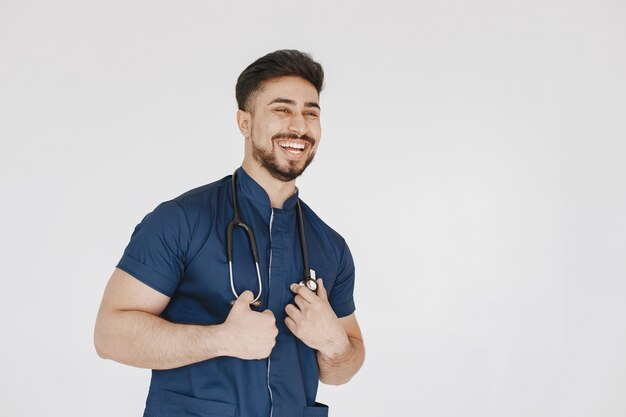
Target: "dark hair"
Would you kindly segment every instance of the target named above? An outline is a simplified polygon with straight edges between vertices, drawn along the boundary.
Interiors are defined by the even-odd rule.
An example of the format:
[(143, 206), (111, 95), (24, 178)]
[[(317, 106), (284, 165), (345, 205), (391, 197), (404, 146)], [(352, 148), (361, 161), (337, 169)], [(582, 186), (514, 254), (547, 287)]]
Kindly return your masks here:
[(239, 109), (246, 111), (251, 110), (249, 101), (252, 96), (261, 89), (263, 82), (272, 79), (285, 76), (295, 76), (300, 77), (310, 82), (316, 89), (319, 95), (323, 87), (324, 72), (321, 65), (313, 60), (310, 54), (295, 50), (279, 50), (268, 54), (258, 59), (247, 67), (239, 76), (236, 85), (236, 97)]

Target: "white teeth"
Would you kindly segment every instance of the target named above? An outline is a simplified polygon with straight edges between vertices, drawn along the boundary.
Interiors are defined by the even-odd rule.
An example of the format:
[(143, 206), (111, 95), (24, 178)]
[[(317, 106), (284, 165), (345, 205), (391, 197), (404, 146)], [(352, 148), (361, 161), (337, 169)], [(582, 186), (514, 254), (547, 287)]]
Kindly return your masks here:
[(279, 145), (284, 148), (292, 148), (302, 150), (305, 148), (305, 145), (301, 143), (289, 142), (280, 142)]

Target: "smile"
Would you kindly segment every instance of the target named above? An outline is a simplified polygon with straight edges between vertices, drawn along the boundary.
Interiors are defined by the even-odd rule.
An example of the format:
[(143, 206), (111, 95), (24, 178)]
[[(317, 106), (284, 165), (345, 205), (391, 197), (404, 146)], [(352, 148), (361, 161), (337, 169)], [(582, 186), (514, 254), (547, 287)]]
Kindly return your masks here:
[(288, 141), (281, 141), (277, 143), (284, 149), (288, 152), (294, 154), (301, 154), (304, 150), (307, 144), (303, 143)]

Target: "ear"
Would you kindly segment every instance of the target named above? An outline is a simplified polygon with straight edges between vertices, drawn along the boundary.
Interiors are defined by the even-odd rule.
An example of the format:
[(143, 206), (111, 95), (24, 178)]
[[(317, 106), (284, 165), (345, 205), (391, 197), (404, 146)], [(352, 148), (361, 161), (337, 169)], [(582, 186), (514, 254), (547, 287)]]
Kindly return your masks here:
[(250, 113), (242, 110), (238, 110), (236, 115), (238, 127), (244, 138), (248, 138), (250, 135), (251, 117)]

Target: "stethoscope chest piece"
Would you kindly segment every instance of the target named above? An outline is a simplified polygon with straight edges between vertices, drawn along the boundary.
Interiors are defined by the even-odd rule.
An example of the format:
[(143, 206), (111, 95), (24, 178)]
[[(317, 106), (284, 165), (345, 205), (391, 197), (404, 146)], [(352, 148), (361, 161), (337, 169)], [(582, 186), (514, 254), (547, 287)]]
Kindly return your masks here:
[(306, 278), (301, 281), (300, 281), (299, 285), (307, 287), (310, 291), (317, 292), (318, 286), (316, 279), (316, 275), (314, 270), (313, 269), (309, 269), (310, 273), (310, 275), (305, 277)]

